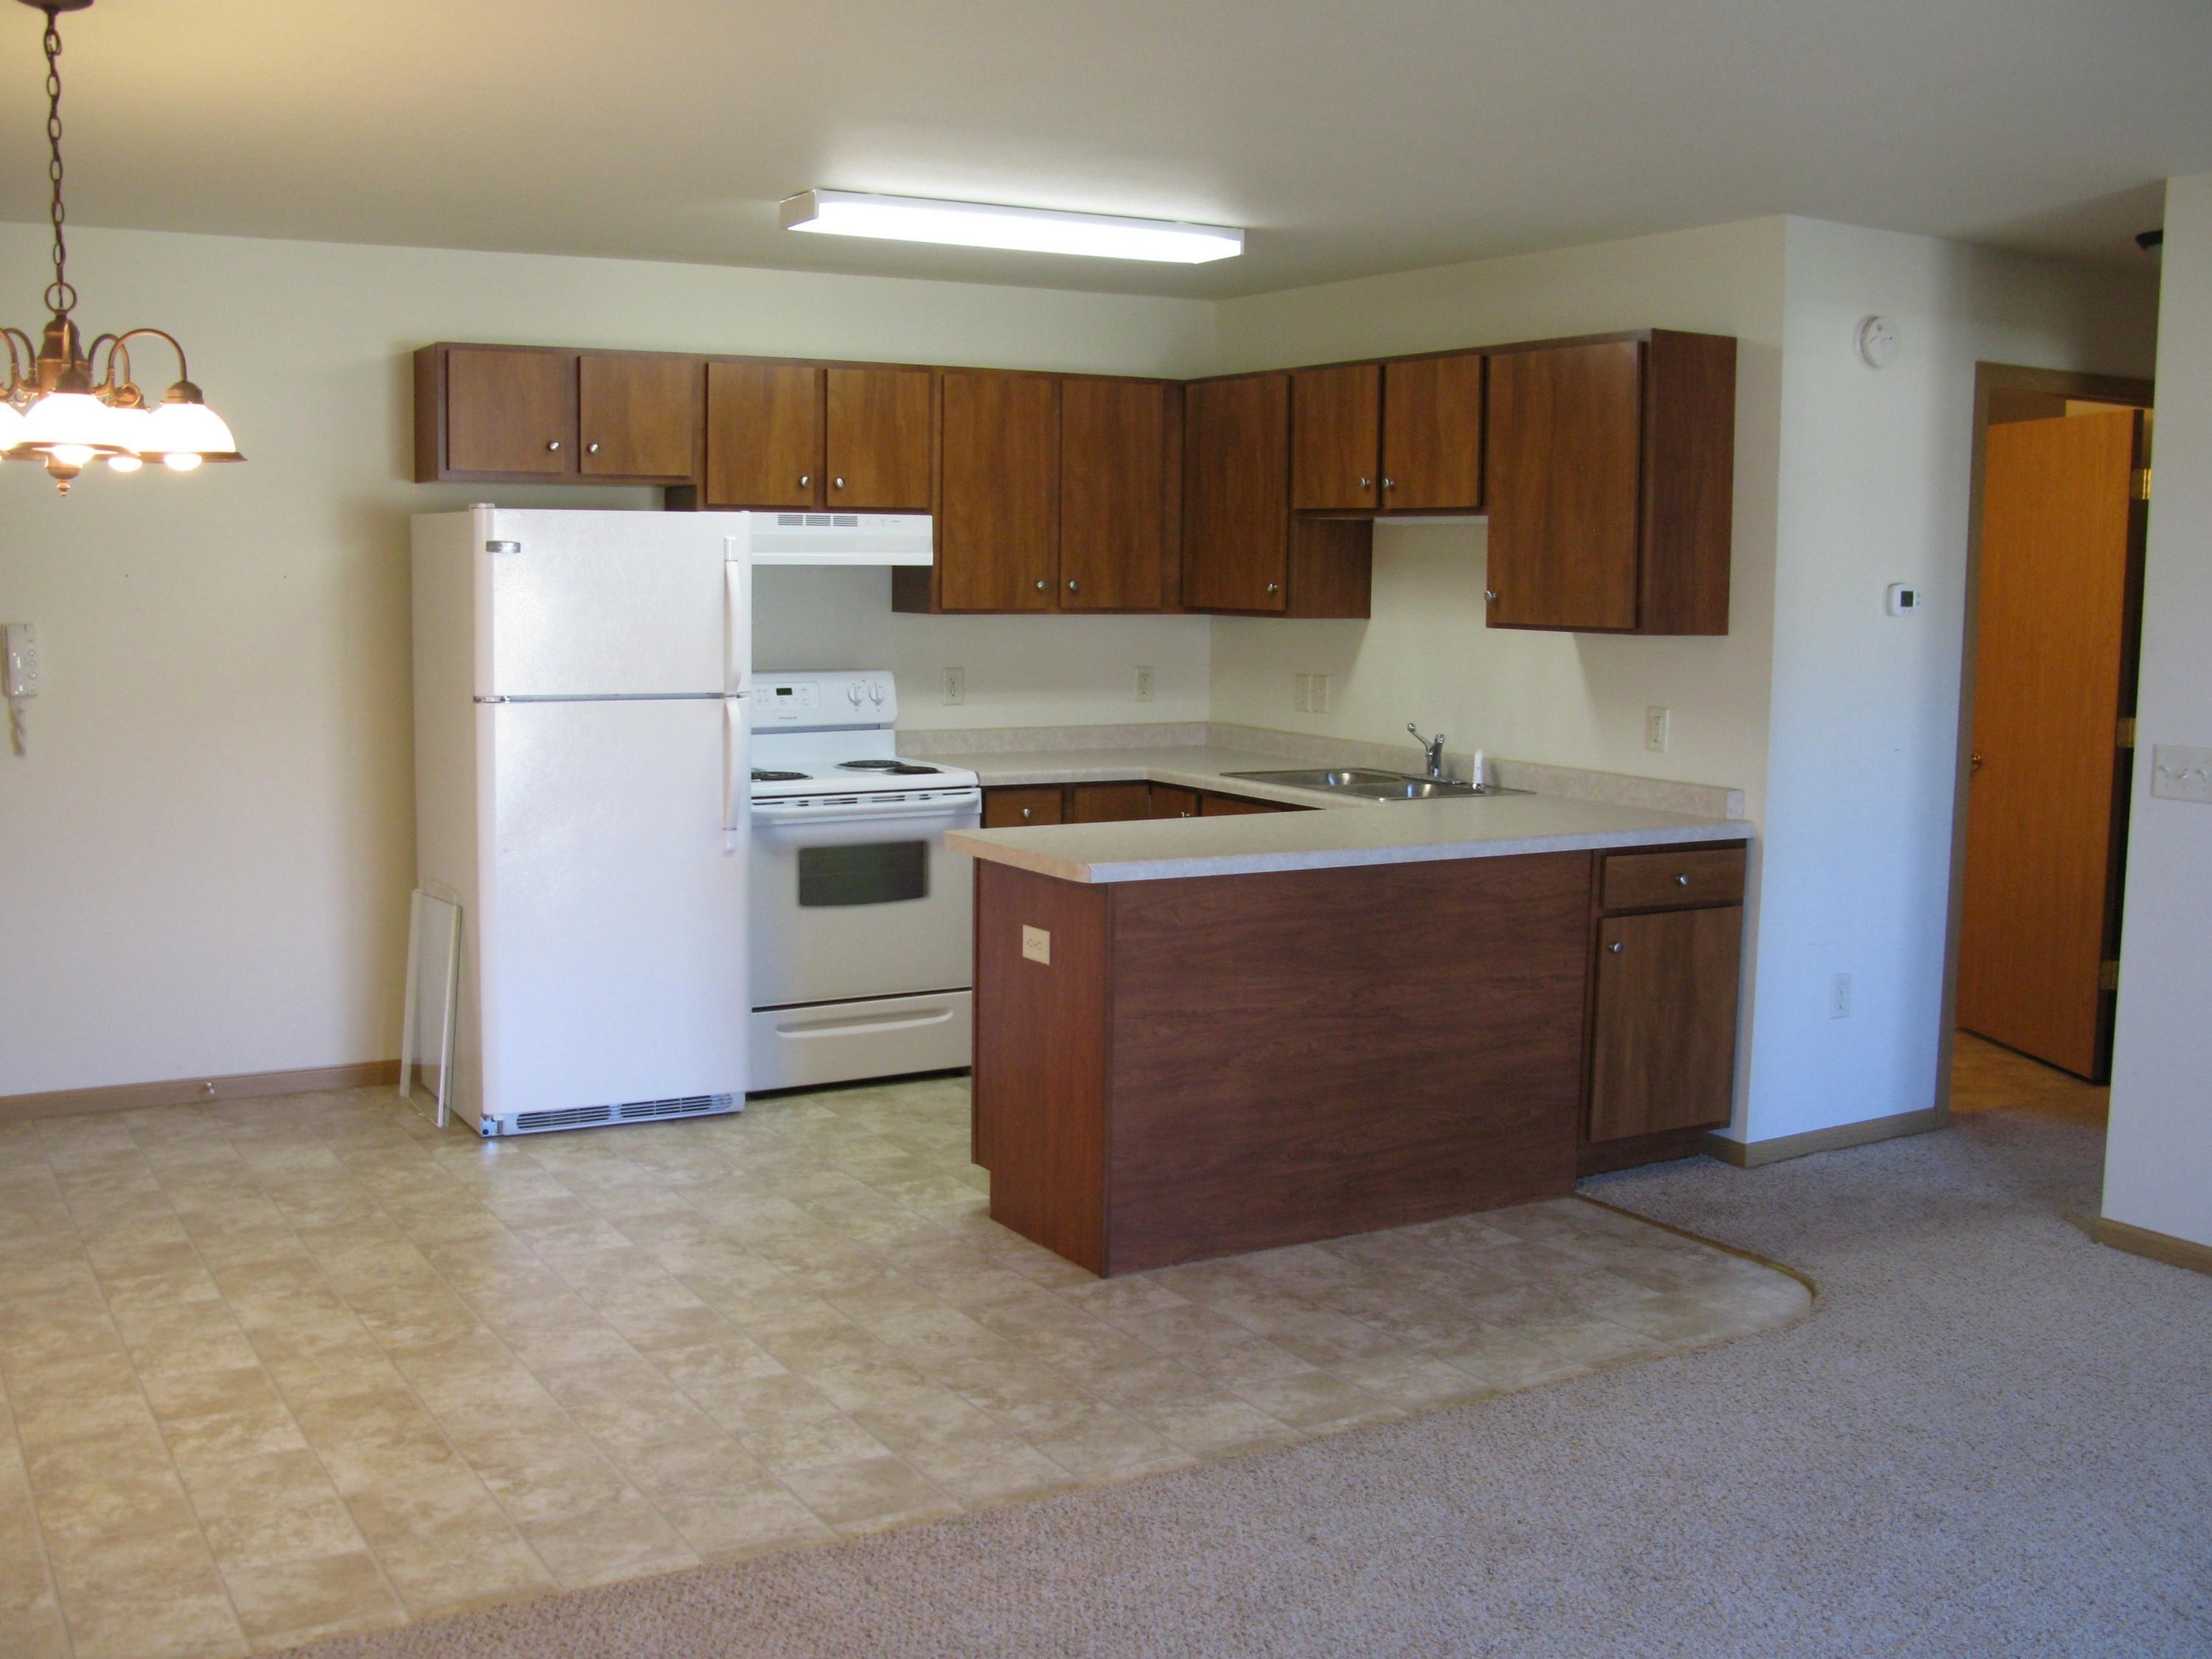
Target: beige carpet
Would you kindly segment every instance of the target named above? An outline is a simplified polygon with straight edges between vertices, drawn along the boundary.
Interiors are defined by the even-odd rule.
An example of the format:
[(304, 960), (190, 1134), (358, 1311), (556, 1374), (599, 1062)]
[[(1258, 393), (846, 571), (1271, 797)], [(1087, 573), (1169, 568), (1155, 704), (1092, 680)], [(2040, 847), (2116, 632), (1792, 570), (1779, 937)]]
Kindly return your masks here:
[(2212, 1653), (2212, 1280), (2095, 1246), (2070, 1223), (2094, 1206), (2101, 1137), (2080, 1124), (1992, 1111), (1944, 1133), (1743, 1172), (1698, 1160), (1592, 1182), (1594, 1194), (1801, 1267), (1821, 1285), (1821, 1307), (1795, 1329), (1314, 1443), (803, 1553), (575, 1593), (313, 1649), (318, 1659), (581, 1659), (581, 1656), (900, 1655), (2173, 1655)]

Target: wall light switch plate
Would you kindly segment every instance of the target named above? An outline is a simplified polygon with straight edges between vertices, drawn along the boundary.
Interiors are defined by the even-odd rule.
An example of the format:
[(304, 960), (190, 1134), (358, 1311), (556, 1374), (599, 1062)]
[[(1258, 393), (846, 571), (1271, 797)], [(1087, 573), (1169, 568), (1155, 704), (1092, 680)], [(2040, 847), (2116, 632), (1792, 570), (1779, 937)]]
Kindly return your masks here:
[(2159, 744), (2152, 750), (2151, 793), (2158, 798), (2212, 805), (2212, 748)]
[(943, 672), (943, 702), (946, 706), (964, 704), (964, 669), (960, 667), (947, 667)]
[(1135, 701), (1141, 702), (1151, 702), (1154, 698), (1154, 670), (1149, 666), (1139, 665), (1134, 670)]
[(36, 696), (40, 689), (39, 659), (34, 623), (6, 624), (4, 634), (4, 696), (10, 699), (26, 699)]
[(1831, 1019), (1849, 1018), (1851, 1010), (1851, 975), (1846, 972), (1832, 975), (1828, 1000), (1827, 1013)]
[(1296, 712), (1308, 712), (1310, 708), (1310, 696), (1312, 675), (1301, 673), (1294, 676), (1293, 708)]
[(1669, 746), (1671, 723), (1671, 709), (1660, 706), (1649, 706), (1645, 712), (1644, 748), (1652, 752), (1665, 752)]
[(1022, 953), (1024, 958), (1045, 965), (1050, 964), (1051, 936), (1049, 931), (1024, 924), (1021, 929)]
[(1327, 714), (1330, 709), (1330, 677), (1326, 674), (1316, 674), (1311, 677), (1310, 711), (1316, 714)]

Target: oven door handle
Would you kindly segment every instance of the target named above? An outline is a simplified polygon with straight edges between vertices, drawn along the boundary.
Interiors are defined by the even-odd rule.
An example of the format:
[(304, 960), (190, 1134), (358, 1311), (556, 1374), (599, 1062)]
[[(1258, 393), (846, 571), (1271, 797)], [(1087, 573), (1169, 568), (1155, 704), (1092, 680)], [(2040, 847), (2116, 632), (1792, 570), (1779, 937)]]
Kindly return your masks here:
[(971, 791), (962, 796), (922, 803), (906, 801), (842, 805), (823, 807), (807, 807), (756, 800), (752, 805), (752, 817), (757, 827), (790, 828), (812, 823), (830, 823), (880, 819), (902, 819), (920, 821), (955, 818), (980, 808), (980, 791)]

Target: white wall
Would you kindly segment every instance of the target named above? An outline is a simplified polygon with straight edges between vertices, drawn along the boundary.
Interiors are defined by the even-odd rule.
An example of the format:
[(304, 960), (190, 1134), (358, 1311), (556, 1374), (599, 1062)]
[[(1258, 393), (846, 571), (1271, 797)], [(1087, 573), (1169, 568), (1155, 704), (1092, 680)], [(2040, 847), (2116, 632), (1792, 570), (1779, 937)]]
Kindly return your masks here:
[[(1754, 972), (1745, 1139), (1771, 1139), (1933, 1107), (1942, 1042), (1941, 1007), (1961, 675), (1975, 368), (1978, 361), (2124, 374), (2150, 374), (2155, 289), (2150, 278), (2008, 256), (1928, 239), (1794, 219), (1789, 222), (1778, 530), (1760, 930)], [(1853, 335), (1869, 313), (1894, 319), (1904, 342), (1897, 361), (1878, 372), (1858, 362)], [(1885, 614), (1885, 587), (1896, 580), (1920, 586), (1923, 609), (1906, 618)], [(1830, 978), (1852, 975), (1850, 1018), (1827, 1017)]]
[[(1784, 220), (1773, 219), (1357, 281), (1225, 302), (1220, 309), (1218, 368), (1233, 370), (1655, 326), (1733, 335), (1740, 341), (1730, 633), (1723, 638), (1650, 640), (1487, 630), (1483, 623), (1487, 525), (1381, 526), (1376, 534), (1373, 617), (1363, 623), (1225, 618), (1215, 623), (1212, 678), (1215, 718), (1380, 741), (1402, 741), (1408, 720), (1449, 732), (1454, 749), (1484, 748), (1515, 757), (1745, 788), (1750, 816), (1759, 817), (1764, 776), (1783, 318)], [(1316, 671), (1331, 675), (1331, 711), (1318, 716), (1293, 712), (1292, 676)], [(1654, 703), (1673, 709), (1672, 745), (1663, 755), (1643, 748), (1644, 708)]]
[(2107, 1218), (2212, 1246), (2212, 807), (2149, 797), (2152, 747), (2160, 743), (2212, 747), (2212, 173), (2171, 180), (2166, 193), (2154, 467), (2146, 569), (2137, 748), (2124, 904), (2122, 964), (2103, 1207)]
[[(234, 423), (250, 462), (189, 477), (88, 475), (65, 501), (27, 464), (1, 467), (0, 619), (40, 624), (46, 689), (32, 709), (30, 756), (0, 763), (0, 1094), (377, 1060), (394, 1054), (404, 900), (412, 866), (406, 517), (489, 496), (514, 505), (648, 505), (647, 491), (414, 486), (408, 353), (438, 337), (834, 356), (1162, 374), (1202, 370), (1212, 349), (1212, 307), (1195, 302), (704, 267), (77, 230), (70, 238), (82, 320), (95, 330), (151, 322), (180, 334), (210, 399)], [(1055, 623), (964, 622), (929, 638), (858, 578), (772, 583), (763, 609), (764, 654), (803, 639), (810, 653), (935, 672), (945, 643), (969, 657), (969, 722), (1006, 721), (1018, 707), (1068, 719), (1131, 718), (1127, 666), (1157, 669), (1161, 719), (1200, 713), (1207, 672), (1204, 623), (1173, 618)], [(0, 292), (32, 303), (47, 279), (44, 226), (0, 225)], [(149, 350), (138, 368), (157, 391), (174, 373)]]

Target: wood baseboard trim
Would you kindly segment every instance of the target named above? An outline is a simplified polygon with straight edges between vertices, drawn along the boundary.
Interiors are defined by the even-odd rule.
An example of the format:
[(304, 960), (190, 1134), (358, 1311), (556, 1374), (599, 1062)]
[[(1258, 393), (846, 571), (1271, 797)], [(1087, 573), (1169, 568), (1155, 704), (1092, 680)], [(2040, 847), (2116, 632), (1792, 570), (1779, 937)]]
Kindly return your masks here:
[(289, 1094), (396, 1085), (399, 1063), (393, 1060), (305, 1069), (246, 1073), (0, 1097), (0, 1125), (40, 1119), (264, 1097)]
[(2196, 1273), (2212, 1274), (2212, 1246), (2101, 1217), (2087, 1218), (2081, 1224), (2090, 1237), (2099, 1243), (2115, 1249)]
[(1717, 1134), (1706, 1135), (1702, 1149), (1713, 1157), (1740, 1168), (1755, 1168), (1801, 1157), (1929, 1132), (1945, 1127), (1948, 1115), (1939, 1109), (1932, 1108), (1755, 1142), (1742, 1142)]

